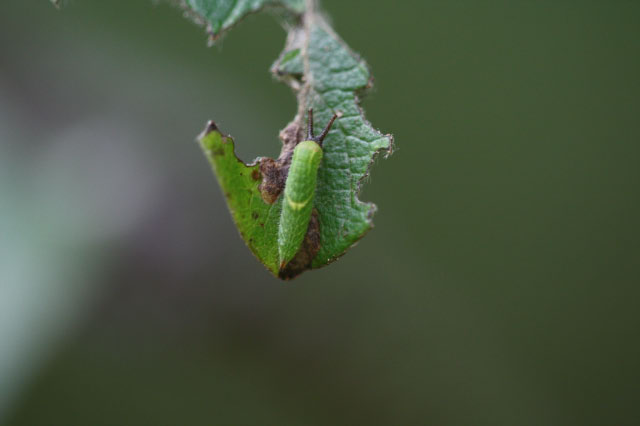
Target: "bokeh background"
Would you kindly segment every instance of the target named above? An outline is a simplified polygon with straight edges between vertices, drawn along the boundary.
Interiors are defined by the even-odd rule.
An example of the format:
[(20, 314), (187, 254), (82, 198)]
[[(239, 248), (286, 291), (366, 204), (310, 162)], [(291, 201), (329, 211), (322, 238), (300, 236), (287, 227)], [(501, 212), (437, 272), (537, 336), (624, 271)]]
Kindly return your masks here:
[(209, 118), (237, 139), (239, 156), (246, 160), (279, 153), (278, 131), (295, 115), (295, 98), (286, 86), (273, 80), (267, 70), (284, 45), (285, 34), (270, 15), (253, 15), (229, 34), (220, 47), (207, 48), (205, 34), (170, 5), (143, 0), (71, 0), (59, 12), (44, 0), (3, 0), (0, 4), (0, 425), (636, 425), (640, 423), (639, 267), (640, 263), (640, 3), (631, 1), (322, 1), (338, 33), (371, 64), (377, 86), (363, 104), (375, 127), (395, 134), (397, 151), (387, 160), (378, 160), (360, 198), (377, 203), (376, 228), (338, 262), (286, 284), (271, 277), (243, 246), (209, 167), (194, 139)]

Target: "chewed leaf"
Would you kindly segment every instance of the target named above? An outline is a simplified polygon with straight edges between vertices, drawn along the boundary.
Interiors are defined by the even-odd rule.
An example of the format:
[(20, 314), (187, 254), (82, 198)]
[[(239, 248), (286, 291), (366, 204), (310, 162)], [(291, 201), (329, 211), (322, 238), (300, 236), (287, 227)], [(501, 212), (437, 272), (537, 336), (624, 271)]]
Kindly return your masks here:
[[(213, 126), (200, 136), (200, 142), (215, 171), (238, 229), (250, 249), (273, 274), (283, 279), (292, 278), (306, 270), (324, 266), (341, 256), (373, 227), (372, 217), (376, 209), (375, 204), (362, 202), (358, 198), (361, 184), (378, 152), (392, 153), (392, 136), (381, 134), (366, 121), (359, 105), (359, 97), (371, 87), (372, 78), (367, 66), (332, 30), (315, 10), (313, 1), (292, 0), (268, 1), (184, 0), (189, 11), (195, 12), (206, 22), (211, 34), (217, 36), (246, 14), (268, 5), (282, 5), (288, 33), (285, 49), (271, 69), (274, 75), (291, 86), (298, 98), (298, 114), (281, 133), (283, 147), (279, 159), (259, 158), (253, 165), (246, 165), (235, 156), (231, 139), (223, 135)], [(322, 145), (322, 160), (318, 169), (313, 211), (303, 242), (293, 260), (280, 269), (278, 249), (278, 234), (281, 229), (282, 195), (296, 144), (303, 140), (304, 112), (310, 108), (315, 112), (315, 134), (319, 134), (335, 113), (339, 117)], [(302, 12), (299, 19), (292, 21), (286, 16)]]
[(304, 96), (307, 106), (313, 107), (320, 123), (325, 122), (335, 113), (341, 115), (324, 143), (324, 159), (319, 171), (316, 198), (316, 207), (319, 214), (322, 247), (312, 263), (314, 268), (325, 265), (342, 254), (365, 234), (373, 225), (371, 218), (376, 208), (374, 204), (361, 202), (357, 197), (361, 182), (366, 176), (376, 154), (381, 151), (391, 152), (392, 138), (373, 129), (365, 119), (359, 106), (357, 94), (368, 88), (371, 83), (371, 77), (367, 67), (328, 27), (319, 17), (310, 22), (308, 48), (308, 78), (310, 83)]
[(242, 237), (256, 257), (275, 275), (279, 273), (278, 257), (277, 236), (281, 207), (281, 199), (272, 204), (268, 204), (263, 200), (259, 188), (262, 178), (259, 164), (249, 165), (245, 164), (236, 157), (234, 150), (234, 141), (229, 137), (222, 134), (211, 121), (199, 138), (201, 146), (211, 164), (226, 198), (229, 209)]

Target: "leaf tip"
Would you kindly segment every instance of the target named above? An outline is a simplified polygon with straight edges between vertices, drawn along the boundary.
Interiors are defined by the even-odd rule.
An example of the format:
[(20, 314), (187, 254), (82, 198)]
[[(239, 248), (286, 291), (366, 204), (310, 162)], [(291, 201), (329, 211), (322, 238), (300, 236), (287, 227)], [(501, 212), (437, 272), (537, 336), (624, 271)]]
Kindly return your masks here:
[(209, 120), (206, 125), (204, 130), (203, 131), (200, 136), (200, 138), (207, 136), (209, 134), (214, 131), (219, 131), (219, 130), (216, 124), (213, 120)]

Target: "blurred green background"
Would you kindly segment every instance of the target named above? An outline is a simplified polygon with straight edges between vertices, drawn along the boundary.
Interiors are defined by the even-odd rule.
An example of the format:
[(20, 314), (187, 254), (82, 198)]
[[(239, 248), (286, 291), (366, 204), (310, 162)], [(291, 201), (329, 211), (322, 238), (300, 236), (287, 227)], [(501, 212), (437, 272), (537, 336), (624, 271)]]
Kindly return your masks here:
[(279, 153), (278, 132), (295, 115), (295, 100), (288, 87), (273, 80), (267, 70), (284, 45), (285, 34), (270, 15), (251, 16), (228, 35), (220, 47), (207, 48), (205, 33), (170, 5), (143, 0), (74, 0), (59, 12), (44, 0), (4, 0), (0, 5), (0, 425), (639, 425), (639, 311), (640, 257), (640, 3), (629, 1), (322, 1), (338, 33), (371, 64), (377, 86), (364, 103), (368, 119), (381, 131), (395, 134), (397, 151), (387, 160), (378, 160), (360, 198), (377, 203), (376, 228), (338, 262), (286, 284), (271, 277), (250, 253), (238, 235), (213, 176), (194, 139), (209, 118), (236, 138), (239, 156), (246, 160)]

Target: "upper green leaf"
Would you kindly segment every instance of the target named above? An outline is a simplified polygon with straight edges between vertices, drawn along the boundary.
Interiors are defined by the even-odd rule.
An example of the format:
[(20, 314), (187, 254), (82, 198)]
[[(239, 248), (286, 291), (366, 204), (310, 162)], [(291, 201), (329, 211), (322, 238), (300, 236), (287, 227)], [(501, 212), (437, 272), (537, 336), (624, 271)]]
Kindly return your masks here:
[(253, 13), (267, 6), (282, 6), (294, 13), (301, 14), (305, 9), (305, 0), (181, 0), (182, 6), (196, 18), (205, 22), (208, 31), (213, 40), (217, 39), (221, 34), (230, 28), (249, 13)]

